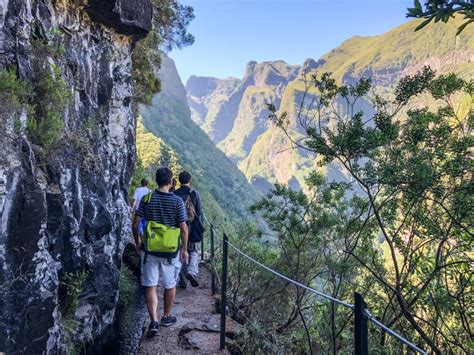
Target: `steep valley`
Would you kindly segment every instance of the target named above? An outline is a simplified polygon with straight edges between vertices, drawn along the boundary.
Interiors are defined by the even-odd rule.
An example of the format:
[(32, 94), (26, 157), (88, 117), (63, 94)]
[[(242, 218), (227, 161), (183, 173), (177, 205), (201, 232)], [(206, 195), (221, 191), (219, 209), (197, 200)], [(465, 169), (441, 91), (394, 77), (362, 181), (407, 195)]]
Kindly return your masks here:
[(220, 223), (231, 222), (234, 218), (239, 219), (248, 214), (248, 206), (260, 196), (255, 189), (247, 182), (245, 177), (231, 161), (221, 152), (201, 129), (191, 118), (191, 112), (186, 101), (186, 92), (176, 69), (174, 62), (164, 54), (159, 74), (162, 84), (162, 91), (154, 97), (151, 106), (140, 106), (141, 119), (138, 126), (137, 143), (138, 156), (142, 163), (144, 169), (143, 174), (148, 175), (152, 180), (157, 166), (164, 165), (170, 166), (177, 175), (182, 168), (187, 170), (193, 175), (193, 186), (201, 192), (206, 214), (210, 220)]

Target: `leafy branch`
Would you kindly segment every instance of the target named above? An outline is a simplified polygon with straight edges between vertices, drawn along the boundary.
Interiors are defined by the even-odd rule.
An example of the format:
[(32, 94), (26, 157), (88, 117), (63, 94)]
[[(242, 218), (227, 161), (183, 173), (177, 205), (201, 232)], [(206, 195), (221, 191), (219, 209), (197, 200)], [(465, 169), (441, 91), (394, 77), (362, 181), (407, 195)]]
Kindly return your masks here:
[(441, 0), (429, 0), (425, 1), (424, 8), (419, 0), (414, 0), (414, 8), (408, 8), (407, 17), (424, 18), (425, 20), (416, 27), (415, 31), (420, 30), (426, 26), (432, 21), (437, 22), (442, 21), (446, 24), (450, 18), (454, 18), (455, 14), (458, 13), (464, 15), (465, 22), (460, 26), (458, 28), (456, 35), (458, 35), (470, 24), (474, 22), (474, 2), (471, 0), (463, 1)]

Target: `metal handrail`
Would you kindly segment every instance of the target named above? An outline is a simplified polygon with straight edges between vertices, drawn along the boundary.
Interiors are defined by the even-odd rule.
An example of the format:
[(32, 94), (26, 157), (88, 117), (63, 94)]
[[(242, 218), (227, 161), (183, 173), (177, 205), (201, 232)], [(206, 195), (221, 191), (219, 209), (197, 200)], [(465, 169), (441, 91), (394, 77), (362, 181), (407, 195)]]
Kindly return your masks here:
[(266, 270), (283, 279), (297, 286), (317, 295), (321, 297), (349, 308), (353, 309), (354, 305), (345, 302), (325, 294), (305, 285), (298, 282), (289, 278), (259, 262), (243, 252), (236, 247), (231, 243), (227, 241), (228, 245), (240, 254), (253, 262)]

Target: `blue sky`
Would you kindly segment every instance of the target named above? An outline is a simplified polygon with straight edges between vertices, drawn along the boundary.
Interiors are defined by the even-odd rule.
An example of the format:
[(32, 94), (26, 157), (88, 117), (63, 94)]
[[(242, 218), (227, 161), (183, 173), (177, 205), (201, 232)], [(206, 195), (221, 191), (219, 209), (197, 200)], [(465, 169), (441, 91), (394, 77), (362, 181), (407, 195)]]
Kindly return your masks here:
[(317, 59), (347, 39), (355, 35), (371, 36), (383, 33), (407, 21), (405, 16), (407, 7), (413, 6), (413, 0), (181, 0), (182, 3), (193, 6), (196, 16), (188, 29), (195, 37), (195, 42), (192, 46), (171, 52), (170, 56), (174, 59), (183, 82), (187, 80), (190, 75), (224, 77), (233, 76), (241, 78), (246, 64), (251, 60), (262, 61), (284, 60), (291, 64), (302, 64), (307, 57)]

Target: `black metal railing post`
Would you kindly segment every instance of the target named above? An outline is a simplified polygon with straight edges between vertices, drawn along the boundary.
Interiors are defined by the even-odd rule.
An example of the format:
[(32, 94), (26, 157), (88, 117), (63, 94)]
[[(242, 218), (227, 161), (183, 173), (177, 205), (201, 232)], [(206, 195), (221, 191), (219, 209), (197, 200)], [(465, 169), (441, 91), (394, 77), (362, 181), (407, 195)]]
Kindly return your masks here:
[(226, 298), (227, 276), (227, 271), (228, 243), (227, 245), (228, 237), (224, 233), (223, 246), (223, 256), (222, 267), (221, 290), (221, 319), (220, 342), (220, 348), (221, 350), (225, 349), (225, 344), (226, 322)]
[(355, 300), (354, 305), (354, 351), (355, 355), (368, 355), (368, 318), (365, 311), (368, 308), (361, 294), (355, 292), (354, 295)]
[(212, 296), (214, 296), (216, 292), (215, 273), (215, 267), (214, 260), (215, 256), (214, 237), (214, 229), (212, 223), (210, 226), (210, 248), (211, 248), (210, 252), (211, 272), (211, 286)]

